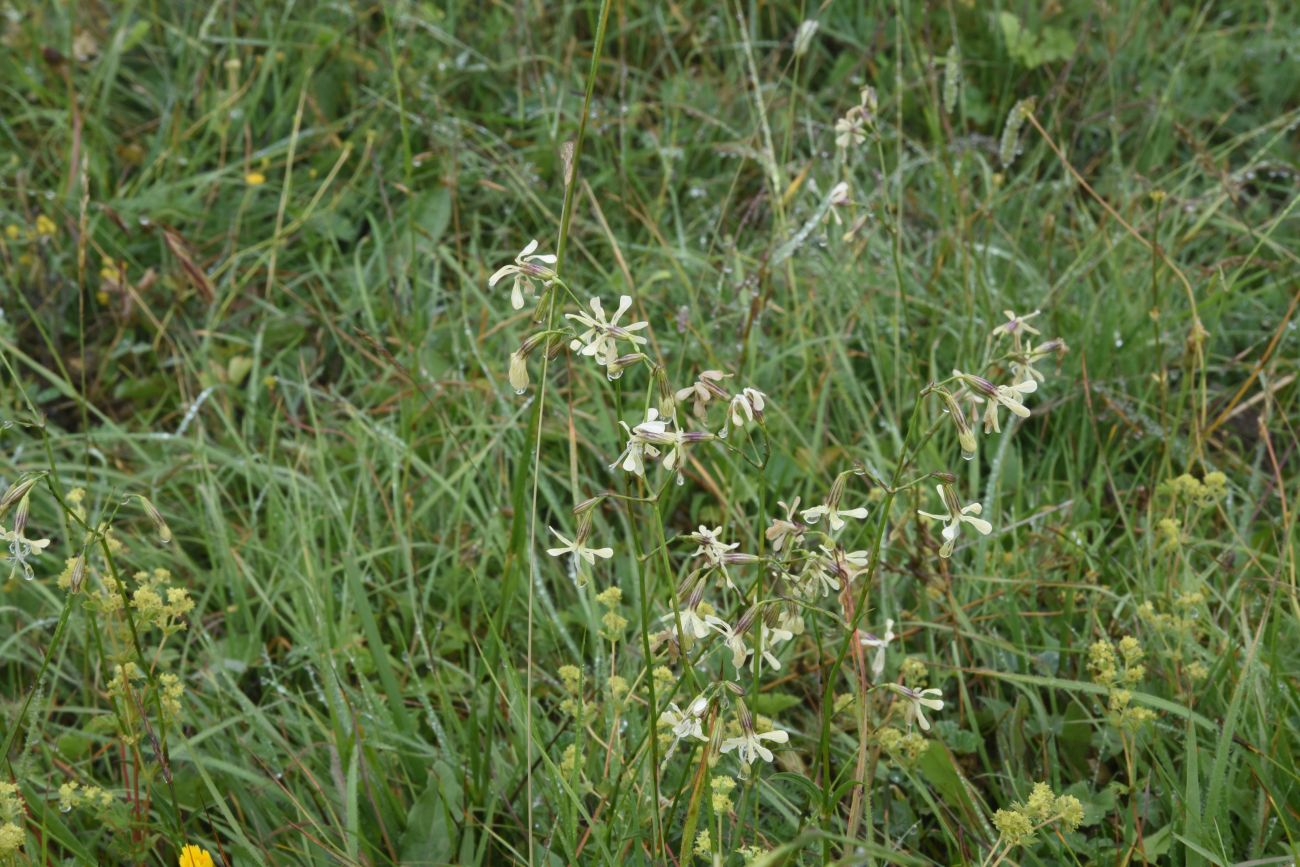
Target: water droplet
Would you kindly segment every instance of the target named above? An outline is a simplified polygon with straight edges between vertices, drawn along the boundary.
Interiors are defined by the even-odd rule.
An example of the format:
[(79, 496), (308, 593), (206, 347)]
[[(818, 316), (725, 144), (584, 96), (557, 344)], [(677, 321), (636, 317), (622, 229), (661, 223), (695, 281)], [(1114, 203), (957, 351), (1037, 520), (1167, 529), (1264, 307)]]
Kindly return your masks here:
[(61, 813), (70, 813), (72, 809), (71, 804), (64, 804), (59, 807)]
[(976, 456), (976, 453), (972, 451), (970, 452), (962, 451), (962, 458), (967, 461), (973, 460)]
[(676, 477), (675, 482), (678, 487), (683, 486), (685, 481), (683, 476), (679, 473)]
[(729, 431), (725, 428), (718, 432), (718, 437), (722, 439), (726, 439), (728, 437)]
[(523, 396), (526, 392), (526, 388), (515, 388), (515, 394)]

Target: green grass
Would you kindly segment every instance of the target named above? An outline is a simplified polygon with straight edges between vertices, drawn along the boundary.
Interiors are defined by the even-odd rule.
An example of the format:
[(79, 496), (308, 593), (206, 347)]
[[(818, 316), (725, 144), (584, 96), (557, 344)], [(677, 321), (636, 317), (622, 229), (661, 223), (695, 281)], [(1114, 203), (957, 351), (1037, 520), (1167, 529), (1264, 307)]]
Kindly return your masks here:
[[(37, 4), (5, 19), (0, 81), (0, 267), (0, 488), (37, 471), (27, 535), (52, 539), (30, 582), (11, 576), (0, 595), (0, 705), (11, 821), (25, 830), (17, 862), (174, 864), (185, 842), (235, 864), (684, 863), (703, 828), (723, 865), (754, 845), (773, 863), (1293, 864), (1300, 851), (1297, 396), (1299, 16), (1287, 3), (1038, 5), (623, 3)], [(902, 705), (883, 689), (864, 693), (835, 594), (803, 610), (807, 631), (777, 651), (783, 667), (734, 673), (725, 651), (697, 647), (695, 668), (650, 645), (695, 545), (674, 539), (704, 523), (756, 554), (781, 499), (820, 503), (838, 474), (853, 470), (844, 502), (871, 508), (840, 535), (845, 548), (879, 551), (851, 591), (863, 630), (898, 621), (884, 680), (914, 657), (947, 702), (915, 761), (882, 751), (877, 726)], [(715, 367), (768, 394), (764, 430), (692, 447), (682, 487), (655, 466), (644, 484), (607, 468), (658, 386), (641, 364), (614, 383), (579, 354), (531, 355), (528, 396), (507, 384), (508, 355), (540, 327), (486, 279), (532, 238), (563, 257), (559, 274), (579, 299), (628, 294), (674, 389)], [(1010, 307), (1070, 346), (1027, 402), (1033, 416), (981, 439), (978, 458), (965, 463), (940, 405), (917, 394), (956, 367), (1008, 381), (992, 331)], [(733, 812), (712, 809), (708, 780), (737, 775), (737, 758), (684, 742), (665, 762), (653, 712), (726, 675), (791, 741), (732, 791)], [(1107, 718), (1111, 691), (1087, 667), (1091, 645), (1133, 635), (1147, 652), (1131, 701), (1156, 717), (1128, 732)], [(138, 604), (113, 612), (111, 576), (161, 568), (195, 600), (186, 627), (165, 640)], [(990, 820), (1044, 781), (1087, 811), (1077, 832), (1050, 827), (1008, 854)], [(593, 544), (615, 548), (584, 588), (545, 552), (549, 525), (572, 538), (574, 504), (607, 491), (656, 501), (605, 500), (593, 510)], [(995, 528), (940, 559), (931, 472), (947, 472)], [(832, 127), (871, 84), (880, 102), (872, 136), (841, 155)], [(1037, 100), (1010, 167), (997, 157), (1007, 112), (1025, 97)], [(69, 781), (108, 789), (112, 805), (59, 811), (59, 787)], [(602, 640), (600, 590), (622, 588), (623, 639)], [(1191, 505), (1168, 482), (1224, 473), (1222, 495)], [(944, 57), (956, 42), (964, 80), (955, 112), (944, 111)], [(579, 667), (586, 725), (565, 710), (561, 665)], [(734, 566), (739, 586), (763, 599), (776, 592), (767, 570)], [(734, 624), (748, 603), (711, 583), (707, 598)], [(63, 561), (86, 553), (83, 592), (58, 587)], [(148, 669), (128, 696), (109, 691), (115, 664)], [(185, 684), (178, 716), (159, 707), (163, 673)], [(854, 202), (825, 223), (826, 194), (846, 180)], [(586, 119), (573, 184), (565, 185), (563, 151)], [(174, 537), (166, 545), (132, 493), (149, 497)], [(805, 17), (821, 25), (801, 58), (792, 43)], [(732, 696), (714, 706), (719, 727), (737, 716)], [(606, 683), (616, 673), (632, 690), (618, 701)], [(556, 295), (541, 321), (577, 306)], [(67, 496), (85, 489), (83, 520)]]

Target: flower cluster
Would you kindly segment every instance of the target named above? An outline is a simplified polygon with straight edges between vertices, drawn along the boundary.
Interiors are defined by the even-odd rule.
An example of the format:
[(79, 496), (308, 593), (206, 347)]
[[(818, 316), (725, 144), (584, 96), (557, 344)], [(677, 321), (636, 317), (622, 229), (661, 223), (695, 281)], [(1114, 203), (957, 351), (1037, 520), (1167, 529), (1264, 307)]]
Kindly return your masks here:
[(1154, 720), (1156, 715), (1147, 708), (1133, 706), (1130, 688), (1141, 682), (1146, 677), (1146, 668), (1143, 662), (1145, 652), (1140, 642), (1132, 636), (1125, 636), (1116, 645), (1104, 640), (1095, 641), (1089, 648), (1087, 666), (1091, 674), (1093, 681), (1108, 688), (1108, 717), (1113, 724), (1128, 731), (1134, 731), (1147, 722)]
[(15, 855), (24, 844), (26, 836), (22, 826), (24, 812), (17, 785), (0, 780), (0, 858), (9, 858)]
[(1084, 821), (1084, 809), (1079, 799), (1071, 795), (1056, 795), (1047, 783), (1037, 783), (1024, 803), (1013, 803), (1010, 809), (999, 809), (995, 813), (992, 820), (1000, 835), (1000, 843), (1005, 844), (1008, 848), (1032, 842), (1034, 834), (1042, 828), (1054, 823), (1066, 831), (1076, 830)]

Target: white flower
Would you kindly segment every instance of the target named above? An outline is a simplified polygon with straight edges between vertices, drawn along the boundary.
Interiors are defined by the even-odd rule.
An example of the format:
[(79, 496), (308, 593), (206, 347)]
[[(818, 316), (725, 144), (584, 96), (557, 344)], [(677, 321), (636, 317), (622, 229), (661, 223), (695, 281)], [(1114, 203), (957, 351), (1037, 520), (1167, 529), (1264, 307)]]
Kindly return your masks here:
[(700, 373), (696, 382), (685, 388), (677, 390), (674, 395), (676, 401), (683, 401), (689, 398), (694, 397), (692, 411), (696, 417), (702, 420), (706, 417), (707, 409), (707, 404), (712, 398), (726, 399), (727, 393), (717, 384), (731, 375), (717, 370), (705, 370)]
[(941, 690), (934, 688), (923, 689), (918, 691), (896, 684), (887, 685), (906, 700), (904, 710), (906, 723), (910, 726), (913, 721), (918, 722), (922, 731), (929, 731), (931, 726), (924, 714), (923, 708), (937, 711), (944, 707)]
[(28, 539), (21, 531), (0, 529), (0, 540), (8, 540), (9, 559), (14, 560), (10, 573), (11, 578), (16, 571), (21, 569), (26, 580), (33, 580), (35, 574), (27, 561), (29, 557), (39, 555), (50, 543), (50, 539)]
[(783, 501), (778, 501), (778, 505), (785, 510), (786, 515), (784, 519), (773, 519), (771, 526), (765, 532), (765, 536), (772, 544), (774, 553), (779, 554), (786, 545), (801, 538), (806, 528), (801, 524), (795, 522), (794, 517), (800, 502), (800, 498), (796, 497), (792, 504), (788, 505)]
[(721, 526), (711, 529), (701, 524), (695, 533), (689, 534), (686, 538), (700, 545), (692, 556), (703, 556), (707, 563), (714, 566), (723, 566), (723, 556), (740, 546), (739, 543), (726, 544), (720, 541), (719, 535), (722, 531)]
[[(659, 618), (660, 622), (667, 623), (669, 629), (683, 644), (688, 645), (695, 639), (703, 639), (711, 632), (717, 632), (726, 635), (730, 633), (730, 626), (722, 619), (712, 614), (700, 615), (694, 607), (688, 607), (677, 611), (672, 611)], [(682, 631), (678, 632), (678, 617)]]
[(1028, 418), (1031, 413), (1023, 404), (1023, 395), (1035, 392), (1038, 384), (1032, 378), (1017, 384), (1006, 386), (995, 386), (987, 380), (980, 377), (954, 370), (954, 375), (973, 388), (975, 392), (988, 399), (983, 418), (985, 433), (1001, 432), (997, 412), (998, 406), (1004, 406), (1014, 414), (1022, 418)]
[(819, 22), (813, 18), (801, 22), (794, 39), (793, 47), (794, 57), (802, 57), (808, 50), (815, 35), (819, 28)]
[(489, 279), (489, 287), (494, 287), (501, 280), (510, 275), (514, 275), (511, 297), (512, 307), (517, 310), (524, 306), (524, 289), (526, 288), (531, 296), (536, 297), (536, 289), (533, 279), (540, 279), (546, 283), (555, 278), (555, 271), (538, 263), (554, 265), (558, 258), (552, 254), (535, 254), (539, 242), (534, 239), (515, 257), (514, 263), (504, 266), (496, 271)]
[(708, 707), (708, 700), (701, 696), (697, 697), (684, 712), (674, 703), (670, 703), (668, 709), (662, 712), (659, 718), (659, 725), (671, 728), (675, 740), (694, 738), (705, 742), (709, 738), (702, 732), (702, 718)]
[(844, 518), (849, 517), (859, 519), (865, 519), (868, 514), (866, 507), (859, 507), (852, 509), (842, 509), (837, 503), (820, 505), (805, 509), (802, 513), (803, 519), (810, 524), (815, 523), (823, 516), (827, 516), (832, 532), (838, 532), (845, 524)]
[(865, 119), (858, 108), (854, 107), (844, 116), (836, 120), (834, 127), (835, 131), (835, 142), (838, 149), (846, 150), (853, 145), (866, 142)]
[(1024, 351), (1013, 355), (1011, 363), (1011, 371), (1014, 378), (1019, 380), (1032, 379), (1040, 383), (1045, 380), (1045, 375), (1033, 367), (1035, 363), (1054, 353), (1060, 354), (1068, 350), (1063, 341), (1057, 338), (1041, 344), (1036, 347), (1032, 344), (1026, 344)]
[(815, 554), (805, 561), (800, 577), (801, 591), (808, 597), (822, 596), (841, 590), (841, 583), (836, 572), (834, 558), (824, 546), (820, 549), (823, 553)]
[(1040, 335), (1039, 331), (1032, 326), (1026, 321), (1038, 315), (1042, 311), (1036, 310), (1029, 314), (1020, 317), (1011, 310), (1002, 311), (1008, 320), (992, 330), (992, 334), (995, 338), (1007, 335), (1011, 336), (1018, 347), (1021, 333)]
[(547, 528), (564, 544), (560, 547), (546, 549), (549, 555), (557, 557), (567, 554), (572, 554), (576, 560), (583, 560), (589, 564), (594, 564), (596, 556), (607, 560), (613, 557), (613, 549), (609, 547), (597, 548), (590, 548), (585, 544), (585, 540), (571, 541), (552, 528)]
[(781, 744), (787, 743), (789, 739), (788, 733), (781, 730), (775, 730), (758, 734), (747, 730), (738, 737), (725, 739), (721, 744), (720, 752), (724, 754), (737, 749), (737, 755), (743, 763), (750, 764), (759, 757), (768, 762), (773, 761), (773, 752), (763, 745), (763, 741)]
[(981, 535), (988, 535), (992, 528), (989, 522), (978, 517), (982, 512), (982, 507), (978, 502), (962, 506), (951, 486), (939, 484), (936, 488), (944, 504), (946, 512), (941, 515), (918, 510), (918, 514), (931, 519), (944, 522), (945, 526), (941, 532), (944, 542), (939, 552), (942, 559), (950, 556), (960, 532), (961, 523), (971, 524)]
[(895, 622), (891, 619), (887, 619), (884, 637), (878, 637), (871, 633), (859, 633), (859, 641), (862, 646), (875, 648), (876, 652), (873, 657), (871, 667), (874, 679), (878, 680), (883, 672), (885, 667), (886, 647), (897, 637), (892, 629)]
[(756, 419), (762, 422), (766, 396), (762, 392), (750, 387), (745, 387), (742, 391), (731, 398), (728, 409), (728, 418), (724, 426), (724, 436), (731, 426), (738, 428), (743, 428), (747, 422), (751, 422)]
[(760, 638), (759, 643), (762, 648), (762, 656), (764, 660), (773, 670), (781, 669), (781, 664), (772, 651), (781, 643), (792, 640), (794, 636), (793, 632), (780, 626), (770, 627), (764, 621), (760, 625)]
[(646, 457), (657, 457), (660, 451), (652, 445), (652, 440), (662, 441), (667, 429), (668, 421), (659, 419), (658, 409), (651, 408), (647, 411), (646, 420), (630, 429), (626, 422), (620, 421), (629, 438), (624, 450), (616, 461), (609, 466), (611, 470), (620, 465), (625, 471), (644, 477), (644, 462)]
[(529, 383), (529, 375), (525, 357), (520, 352), (511, 352), (508, 371), (508, 380), (517, 393), (521, 394), (526, 390)]
[(589, 303), (591, 313), (564, 314), (587, 329), (570, 343), (570, 349), (595, 358), (598, 364), (605, 366), (612, 364), (619, 355), (616, 340), (625, 340), (635, 345), (641, 345), (647, 342), (646, 338), (630, 333), (648, 327), (648, 322), (631, 323), (626, 326), (618, 326), (618, 320), (633, 304), (631, 296), (623, 295), (620, 299), (619, 306), (613, 315), (607, 318), (599, 298), (592, 298)]

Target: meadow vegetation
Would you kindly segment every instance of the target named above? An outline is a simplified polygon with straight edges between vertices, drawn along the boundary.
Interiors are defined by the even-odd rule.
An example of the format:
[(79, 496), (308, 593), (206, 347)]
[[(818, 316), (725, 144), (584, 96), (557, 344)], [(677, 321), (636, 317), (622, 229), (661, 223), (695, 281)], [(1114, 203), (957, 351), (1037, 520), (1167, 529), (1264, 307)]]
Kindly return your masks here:
[(0, 863), (279, 864), (1295, 864), (1300, 850), (1300, 598), (1297, 594), (1300, 122), (1300, 10), (1286, 3), (661, 2), (14, 2), (0, 3), (0, 592)]

